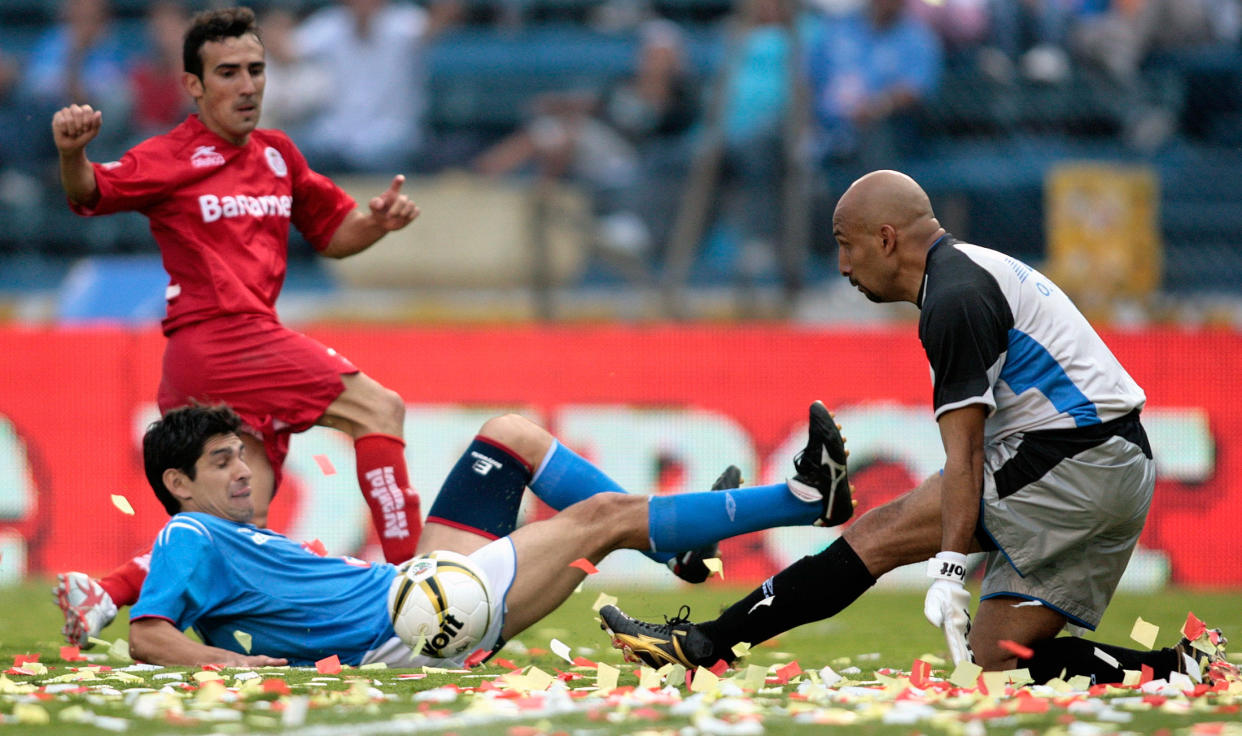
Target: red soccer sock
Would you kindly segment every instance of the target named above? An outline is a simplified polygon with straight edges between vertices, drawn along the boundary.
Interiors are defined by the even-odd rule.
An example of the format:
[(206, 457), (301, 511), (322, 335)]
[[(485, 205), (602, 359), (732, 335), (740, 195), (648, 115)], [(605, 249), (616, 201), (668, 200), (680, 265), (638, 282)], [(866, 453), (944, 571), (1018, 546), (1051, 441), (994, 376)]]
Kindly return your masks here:
[(400, 563), (413, 557), (422, 527), (419, 498), (410, 486), (404, 454), (404, 442), (395, 436), (380, 434), (369, 434), (355, 439), (356, 467), (360, 488), (371, 512), (373, 522), (386, 560), (393, 563)]
[(149, 550), (127, 561), (110, 572), (104, 577), (98, 580), (99, 585), (106, 591), (117, 608), (133, 604), (138, 600), (141, 589), (149, 570), (150, 554)]

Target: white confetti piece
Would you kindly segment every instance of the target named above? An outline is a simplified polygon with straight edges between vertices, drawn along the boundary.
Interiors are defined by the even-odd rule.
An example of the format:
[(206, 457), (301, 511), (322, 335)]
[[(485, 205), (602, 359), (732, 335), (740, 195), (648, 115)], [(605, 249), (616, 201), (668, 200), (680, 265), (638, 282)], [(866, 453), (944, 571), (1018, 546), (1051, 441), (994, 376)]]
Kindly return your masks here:
[(1119, 663), (1117, 659), (1106, 652), (1097, 647), (1094, 650), (1094, 656), (1110, 666), (1115, 668), (1119, 667)]
[(558, 639), (554, 638), (550, 642), (550, 649), (555, 654), (571, 664), (573, 663), (571, 648), (567, 645)]
[(118, 494), (111, 494), (111, 500), (114, 506), (123, 513), (131, 516), (135, 514), (133, 507), (125, 496)]
[(751, 613), (759, 607), (762, 606), (771, 606), (775, 596), (769, 596), (758, 602), (748, 611), (748, 614)]

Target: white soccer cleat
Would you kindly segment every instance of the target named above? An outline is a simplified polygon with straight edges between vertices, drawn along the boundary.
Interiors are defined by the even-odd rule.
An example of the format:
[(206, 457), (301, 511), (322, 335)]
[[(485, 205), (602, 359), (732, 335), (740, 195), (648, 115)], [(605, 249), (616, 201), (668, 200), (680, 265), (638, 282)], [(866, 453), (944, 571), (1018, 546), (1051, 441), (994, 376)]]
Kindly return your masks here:
[(112, 622), (117, 613), (117, 608), (110, 596), (92, 577), (80, 572), (66, 572), (57, 575), (57, 584), (52, 590), (57, 604), (65, 615), (65, 622), (62, 632), (69, 644), (85, 648), (93, 646), (89, 638), (98, 636), (102, 629)]

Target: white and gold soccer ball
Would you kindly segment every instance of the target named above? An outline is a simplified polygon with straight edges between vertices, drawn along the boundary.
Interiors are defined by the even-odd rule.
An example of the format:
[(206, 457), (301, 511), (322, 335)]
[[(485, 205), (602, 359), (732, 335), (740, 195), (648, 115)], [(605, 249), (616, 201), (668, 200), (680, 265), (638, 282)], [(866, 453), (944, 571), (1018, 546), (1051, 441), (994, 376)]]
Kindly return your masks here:
[(475, 650), (491, 624), (491, 591), (485, 573), (466, 556), (455, 552), (439, 550), (415, 557), (399, 565), (388, 596), (388, 609), (395, 631), (399, 638), (417, 654), (443, 659), (449, 659)]

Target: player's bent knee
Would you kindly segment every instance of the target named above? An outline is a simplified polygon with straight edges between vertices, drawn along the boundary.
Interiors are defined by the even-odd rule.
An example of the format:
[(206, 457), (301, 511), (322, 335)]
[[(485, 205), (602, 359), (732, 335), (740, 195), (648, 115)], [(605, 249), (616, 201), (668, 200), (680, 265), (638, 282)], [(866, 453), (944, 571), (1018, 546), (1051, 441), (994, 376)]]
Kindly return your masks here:
[(544, 429), (521, 415), (510, 413), (491, 418), (484, 423), (479, 432), (480, 436), (505, 448), (533, 467), (537, 466), (552, 443), (552, 436)]

